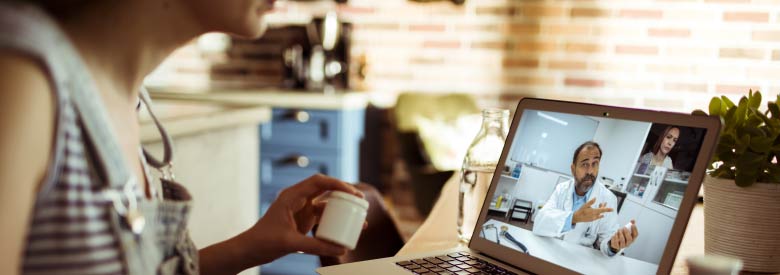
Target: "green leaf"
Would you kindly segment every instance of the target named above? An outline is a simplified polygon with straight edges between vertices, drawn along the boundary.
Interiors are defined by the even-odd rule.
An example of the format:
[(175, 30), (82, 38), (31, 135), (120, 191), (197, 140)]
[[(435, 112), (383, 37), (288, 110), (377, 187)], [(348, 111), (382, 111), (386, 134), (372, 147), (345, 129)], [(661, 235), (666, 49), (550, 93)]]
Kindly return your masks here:
[(737, 123), (736, 118), (736, 114), (737, 108), (731, 108), (726, 114), (724, 118), (724, 123), (725, 127), (724, 127), (726, 131), (733, 129), (734, 127)]
[(741, 187), (747, 187), (752, 185), (756, 181), (757, 175), (749, 175), (745, 173), (737, 173), (735, 179), (736, 184)]
[(765, 137), (755, 136), (751, 141), (750, 145), (750, 149), (754, 151), (755, 152), (763, 153), (767, 153), (771, 150), (774, 139), (769, 137)]
[(736, 144), (734, 148), (737, 151), (734, 153), (740, 154), (744, 153), (748, 147), (750, 143), (750, 135), (744, 134), (738, 139)]
[(761, 92), (757, 91), (750, 96), (749, 101), (749, 107), (753, 109), (758, 109), (762, 100)]
[(717, 97), (713, 97), (710, 102), (709, 107), (710, 116), (711, 115), (715, 116), (719, 116), (723, 113), (721, 113), (722, 108), (721, 105), (721, 100)]
[(726, 107), (730, 109), (731, 108), (735, 107), (735, 105), (729, 98), (725, 96), (721, 96), (720, 98), (721, 98), (723, 104), (727, 106)]
[(775, 121), (771, 120), (767, 115), (758, 111), (755, 111), (755, 115), (761, 119), (766, 125), (768, 125), (772, 126)]
[(758, 168), (765, 159), (765, 155), (755, 153), (753, 152), (747, 151), (740, 155), (737, 159), (736, 164), (737, 168), (741, 170), (741, 172), (745, 172), (749, 174), (757, 174)]
[(730, 150), (736, 144), (736, 140), (733, 135), (725, 134), (721, 136), (719, 143), (721, 145), (727, 146)]
[(747, 104), (748, 104), (747, 99), (746, 97), (742, 97), (738, 106), (737, 106), (735, 114), (734, 113), (735, 119), (735, 123), (739, 125), (739, 124), (743, 124), (746, 118), (746, 115), (748, 107)]
[(773, 118), (778, 119), (780, 119), (780, 106), (774, 102), (768, 102), (768, 104), (767, 104), (769, 112), (771, 112)]
[(692, 112), (692, 115), (701, 116), (707, 116), (709, 115), (705, 112), (699, 109), (697, 109)]

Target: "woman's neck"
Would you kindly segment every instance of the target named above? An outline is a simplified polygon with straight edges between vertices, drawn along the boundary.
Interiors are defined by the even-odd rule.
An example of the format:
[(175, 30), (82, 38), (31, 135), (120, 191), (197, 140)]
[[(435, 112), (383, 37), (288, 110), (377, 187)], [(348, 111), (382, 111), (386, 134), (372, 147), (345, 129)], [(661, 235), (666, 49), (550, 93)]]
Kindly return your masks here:
[(175, 49), (201, 33), (202, 29), (191, 16), (186, 8), (177, 0), (134, 0), (132, 1), (96, 1), (63, 18), (60, 23), (82, 57), (97, 84), (101, 94), (110, 98), (121, 99), (135, 102), (137, 94), (145, 76), (153, 70)]
[(653, 158), (655, 163), (663, 163), (665, 159), (666, 155), (665, 155), (659, 150), (658, 152), (654, 154)]

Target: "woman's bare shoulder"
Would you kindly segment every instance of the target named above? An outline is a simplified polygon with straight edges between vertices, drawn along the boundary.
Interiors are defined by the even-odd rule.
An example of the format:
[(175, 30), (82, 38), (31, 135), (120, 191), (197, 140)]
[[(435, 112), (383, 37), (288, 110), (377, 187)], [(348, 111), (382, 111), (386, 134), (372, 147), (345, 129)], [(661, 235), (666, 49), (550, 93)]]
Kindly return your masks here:
[[(15, 180), (32, 181), (36, 187), (45, 173), (53, 142), (55, 122), (55, 97), (44, 68), (35, 59), (13, 51), (0, 50), (0, 107), (2, 114), (0, 118), (0, 177), (0, 182), (14, 182), (10, 177), (19, 177)], [(10, 165), (15, 163), (24, 163), (24, 165)]]

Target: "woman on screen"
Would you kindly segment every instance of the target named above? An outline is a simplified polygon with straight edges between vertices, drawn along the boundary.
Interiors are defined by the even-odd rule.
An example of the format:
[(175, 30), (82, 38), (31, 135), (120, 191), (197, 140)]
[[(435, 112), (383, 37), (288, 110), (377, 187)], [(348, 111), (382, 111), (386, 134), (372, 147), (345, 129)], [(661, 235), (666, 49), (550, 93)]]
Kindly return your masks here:
[(673, 169), (673, 162), (671, 158), (668, 154), (675, 147), (680, 135), (680, 129), (675, 126), (667, 126), (652, 148), (652, 151), (645, 154), (640, 158), (640, 163), (646, 163), (650, 165), (662, 166), (668, 169)]

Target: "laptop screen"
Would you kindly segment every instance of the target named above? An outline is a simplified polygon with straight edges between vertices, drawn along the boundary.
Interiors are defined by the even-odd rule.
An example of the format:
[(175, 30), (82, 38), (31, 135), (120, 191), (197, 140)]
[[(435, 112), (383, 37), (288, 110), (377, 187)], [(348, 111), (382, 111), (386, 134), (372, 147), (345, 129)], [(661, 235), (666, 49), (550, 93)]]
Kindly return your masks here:
[(574, 271), (588, 274), (616, 270), (607, 267), (618, 265), (620, 270), (635, 270), (639, 273), (655, 273), (661, 260), (690, 177), (705, 136), (706, 129), (663, 124), (525, 109), (513, 140), (507, 140), (511, 145), (503, 167), (498, 167), (497, 173), (501, 173), (496, 187), (485, 198), (490, 201), (485, 221), (473, 235)]

